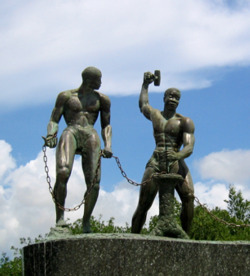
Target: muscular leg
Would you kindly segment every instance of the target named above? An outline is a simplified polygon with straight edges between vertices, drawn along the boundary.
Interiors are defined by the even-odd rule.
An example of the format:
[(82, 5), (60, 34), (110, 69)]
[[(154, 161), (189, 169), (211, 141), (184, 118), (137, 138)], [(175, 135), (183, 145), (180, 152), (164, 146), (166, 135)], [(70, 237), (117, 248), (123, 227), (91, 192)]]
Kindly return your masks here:
[[(139, 200), (137, 208), (133, 216), (132, 221), (132, 227), (131, 232), (134, 233), (140, 233), (141, 230), (146, 220), (147, 213), (153, 202), (156, 195), (158, 191), (158, 187), (156, 186), (152, 180), (146, 184), (142, 186), (141, 185)], [(150, 178), (154, 172), (154, 168), (148, 167), (145, 171), (142, 181), (142, 182)]]
[[(56, 152), (56, 180), (54, 188), (54, 193), (56, 201), (61, 205), (64, 206), (65, 200), (67, 193), (67, 183), (72, 169), (76, 147), (76, 143), (75, 138), (70, 131), (65, 130), (62, 134), (59, 141)], [(56, 212), (56, 223), (63, 223), (64, 217), (64, 211), (55, 204)]]
[[(99, 187), (101, 171), (99, 167), (98, 173), (97, 170), (100, 153), (100, 140), (95, 130), (93, 130), (93, 134), (88, 139), (85, 145), (85, 151), (82, 156), (82, 165), (85, 178), (86, 186), (87, 184), (87, 194), (90, 188), (90, 191), (85, 200), (85, 205), (83, 219), (83, 233), (87, 233), (91, 232), (90, 225), (90, 218), (96, 203), (98, 197), (99, 191)], [(95, 180), (95, 183), (92, 182)], [(97, 176), (96, 174), (97, 171)]]
[(180, 215), (182, 227), (187, 234), (189, 234), (191, 227), (192, 222), (194, 213), (194, 190), (192, 178), (190, 173), (186, 165), (183, 160), (183, 162), (180, 167), (181, 168), (180, 172), (185, 180), (184, 182), (176, 187), (176, 189), (179, 195), (182, 202), (181, 217)]

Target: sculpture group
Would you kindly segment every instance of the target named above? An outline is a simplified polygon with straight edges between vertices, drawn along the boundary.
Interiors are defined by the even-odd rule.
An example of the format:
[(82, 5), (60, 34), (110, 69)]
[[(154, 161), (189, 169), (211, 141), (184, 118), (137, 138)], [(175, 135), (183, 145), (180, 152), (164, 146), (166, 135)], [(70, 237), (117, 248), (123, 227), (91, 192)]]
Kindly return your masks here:
[[(153, 82), (158, 86), (160, 81), (159, 70), (157, 74), (145, 72), (139, 100), (139, 107), (144, 116), (152, 122), (154, 136), (156, 146), (152, 156), (148, 162), (142, 180), (145, 184), (141, 186), (140, 194), (137, 208), (132, 219), (132, 233), (140, 233), (146, 220), (147, 212), (151, 206), (159, 189), (160, 192), (160, 214), (158, 224), (152, 234), (157, 235), (187, 238), (191, 225), (194, 209), (194, 190), (191, 175), (184, 159), (191, 155), (194, 147), (194, 125), (191, 119), (175, 112), (182, 93), (176, 88), (167, 89), (164, 94), (164, 106), (163, 112), (150, 106), (148, 96), (148, 87)], [(56, 226), (65, 226), (63, 205), (64, 206), (67, 193), (67, 183), (71, 173), (75, 154), (80, 154), (82, 158), (82, 167), (87, 187), (83, 219), (83, 233), (91, 233), (90, 218), (98, 197), (101, 171), (100, 166), (100, 156), (111, 158), (113, 154), (111, 147), (112, 129), (110, 125), (110, 101), (107, 96), (97, 91), (101, 85), (101, 71), (94, 67), (87, 67), (82, 73), (82, 83), (79, 88), (61, 92), (58, 96), (47, 129), (45, 145), (52, 148), (57, 146), (56, 153), (56, 180), (53, 191), (54, 195), (56, 212)], [(178, 191), (182, 203), (181, 220), (183, 230), (176, 224), (172, 215), (174, 190)], [(101, 152), (101, 143), (94, 126), (99, 114), (100, 116), (104, 148)], [(56, 135), (58, 130), (58, 123), (63, 115), (67, 126), (60, 138), (58, 144)]]

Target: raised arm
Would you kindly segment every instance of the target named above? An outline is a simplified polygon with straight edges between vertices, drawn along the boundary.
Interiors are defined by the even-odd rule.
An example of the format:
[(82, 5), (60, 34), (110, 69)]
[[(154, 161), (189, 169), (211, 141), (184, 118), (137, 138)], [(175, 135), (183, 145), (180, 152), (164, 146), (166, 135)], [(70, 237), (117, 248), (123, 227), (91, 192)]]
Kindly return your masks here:
[(112, 128), (110, 124), (110, 109), (111, 103), (108, 97), (107, 96), (100, 93), (101, 111), (100, 109), (101, 117), (101, 124), (102, 132), (101, 132), (104, 143), (104, 147), (103, 154), (104, 152), (104, 157), (111, 158), (113, 154), (112, 151), (111, 147), (112, 143)]
[(150, 83), (152, 83), (154, 79), (153, 78), (154, 75), (152, 73), (148, 72), (147, 72), (145, 73), (144, 74), (144, 78), (143, 82), (139, 99), (139, 107), (144, 116), (148, 119), (151, 120), (150, 117), (150, 113), (151, 115), (152, 108), (149, 104), (148, 93), (148, 87)]
[(64, 104), (67, 100), (69, 97), (68, 93), (67, 92), (63, 92), (58, 95), (55, 106), (52, 112), (50, 120), (47, 127), (46, 145), (52, 148), (56, 147), (57, 143), (57, 137), (56, 137), (58, 130), (58, 124), (60, 120), (63, 113), (64, 105)]

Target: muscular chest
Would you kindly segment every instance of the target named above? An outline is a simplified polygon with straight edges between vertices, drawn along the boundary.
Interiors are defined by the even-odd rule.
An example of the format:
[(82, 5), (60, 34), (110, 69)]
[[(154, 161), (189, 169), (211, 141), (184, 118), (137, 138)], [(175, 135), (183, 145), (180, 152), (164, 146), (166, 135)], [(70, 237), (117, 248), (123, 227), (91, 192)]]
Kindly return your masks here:
[(83, 112), (93, 113), (98, 112), (100, 105), (99, 100), (95, 97), (86, 97), (75, 95), (68, 100), (68, 101), (66, 105), (66, 109), (71, 111), (72, 112), (76, 113)]
[(179, 137), (182, 131), (181, 123), (181, 119), (179, 118), (172, 118), (168, 120), (163, 117), (164, 116), (160, 116), (155, 120), (153, 122), (154, 132), (160, 134), (165, 134), (169, 135), (173, 137)]
[(181, 131), (181, 121), (177, 119), (171, 119), (163, 123), (163, 129), (164, 133), (165, 133), (172, 136), (176, 137), (179, 136), (179, 135)]

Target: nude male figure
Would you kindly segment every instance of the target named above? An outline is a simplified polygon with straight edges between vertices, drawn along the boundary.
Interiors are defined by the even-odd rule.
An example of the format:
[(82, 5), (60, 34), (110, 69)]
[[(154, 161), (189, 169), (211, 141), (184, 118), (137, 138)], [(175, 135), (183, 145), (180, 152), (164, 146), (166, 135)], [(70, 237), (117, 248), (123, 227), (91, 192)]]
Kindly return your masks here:
[[(102, 75), (100, 70), (94, 67), (87, 67), (82, 73), (82, 83), (79, 88), (61, 92), (58, 96), (47, 129), (46, 145), (51, 148), (56, 147), (57, 143), (56, 135), (58, 131), (58, 124), (62, 116), (64, 117), (67, 127), (63, 132), (59, 141), (56, 152), (56, 180), (54, 188), (54, 192), (55, 200), (62, 206), (64, 206), (67, 193), (67, 183), (71, 173), (75, 155), (79, 153), (82, 157), (82, 167), (87, 187), (87, 192), (91, 190), (85, 200), (83, 220), (83, 233), (91, 232), (90, 225), (90, 218), (98, 197), (99, 192), (100, 174), (100, 168), (97, 172), (99, 158), (101, 151), (101, 145), (100, 140), (96, 131), (93, 127), (100, 113), (101, 126), (102, 130), (102, 136), (105, 147), (103, 151), (104, 157), (108, 158), (112, 157), (111, 142), (112, 130), (110, 124), (110, 101), (108, 97), (96, 91), (100, 88)], [(60, 209), (56, 203), (56, 222), (57, 226), (63, 226), (66, 224), (64, 220), (64, 210)]]
[[(174, 173), (178, 173), (184, 178), (184, 182), (176, 187), (178, 193), (182, 202), (181, 221), (183, 230), (184, 229), (188, 234), (190, 229), (194, 210), (193, 197), (194, 191), (192, 179), (189, 170), (184, 161), (184, 159), (191, 155), (194, 147), (194, 125), (191, 119), (175, 112), (181, 96), (180, 90), (173, 88), (167, 89), (164, 95), (164, 110), (162, 111), (155, 109), (149, 105), (148, 94), (148, 85), (153, 82), (153, 74), (149, 72), (144, 74), (144, 80), (140, 94), (139, 105), (141, 111), (146, 118), (152, 121), (154, 135), (156, 147), (152, 156), (148, 163), (147, 163), (142, 182), (147, 180), (155, 173), (159, 172)], [(146, 220), (147, 212), (151, 206), (158, 191), (157, 185), (151, 180), (141, 187), (138, 205), (132, 219), (132, 233), (140, 233), (141, 230)]]

